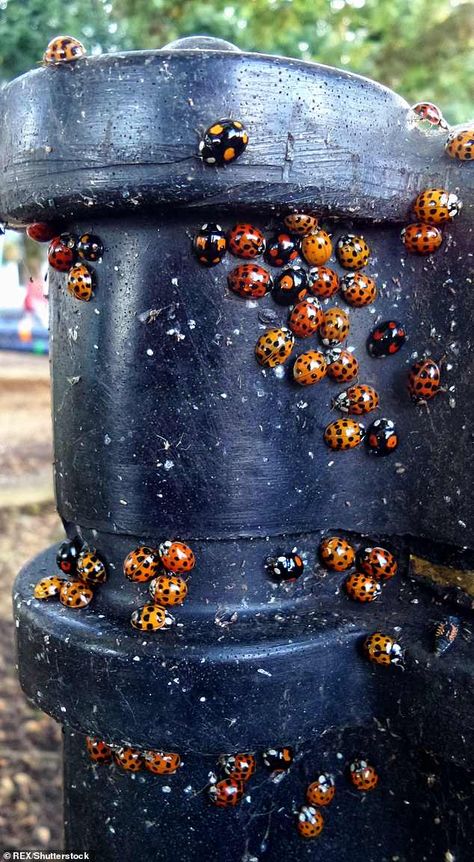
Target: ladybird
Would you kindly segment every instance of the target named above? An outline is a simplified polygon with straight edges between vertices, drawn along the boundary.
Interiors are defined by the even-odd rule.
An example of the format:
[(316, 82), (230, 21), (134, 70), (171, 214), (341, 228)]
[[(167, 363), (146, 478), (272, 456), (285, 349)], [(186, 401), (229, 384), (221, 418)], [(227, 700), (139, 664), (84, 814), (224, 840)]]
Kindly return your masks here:
[(48, 250), (48, 262), (52, 268), (62, 272), (68, 271), (74, 263), (76, 255), (76, 238), (70, 234), (64, 233), (54, 239), (50, 244)]
[(285, 747), (275, 748), (270, 748), (264, 751), (262, 757), (264, 765), (273, 772), (286, 772), (291, 766), (294, 759), (294, 751), (292, 747), (286, 746)]
[(439, 656), (448, 650), (452, 646), (460, 631), (460, 619), (456, 616), (451, 615), (436, 624), (434, 636), (434, 653)]
[(332, 296), (339, 290), (340, 284), (339, 275), (329, 267), (321, 266), (310, 267), (308, 274), (308, 286), (311, 293), (320, 298), (328, 298)]
[(391, 552), (384, 548), (373, 546), (364, 546), (358, 550), (356, 561), (356, 567), (359, 572), (363, 573), (376, 580), (389, 580), (397, 573), (398, 565), (396, 558)]
[(306, 799), (310, 805), (319, 806), (323, 807), (331, 803), (335, 795), (335, 782), (333, 776), (327, 773), (323, 773), (318, 776), (318, 778), (308, 786), (306, 793)]
[(319, 554), (322, 564), (328, 569), (334, 571), (345, 571), (353, 565), (355, 558), (355, 551), (351, 544), (346, 540), (337, 536), (331, 536), (323, 539), (320, 544), (319, 549)]
[(314, 384), (320, 381), (326, 376), (327, 368), (325, 357), (321, 352), (313, 350), (300, 354), (297, 358), (293, 366), (293, 378), (299, 384), (305, 386)]
[(64, 35), (53, 38), (49, 43), (43, 56), (43, 61), (45, 65), (59, 65), (77, 60), (85, 56), (86, 50), (83, 44), (78, 40), (70, 36)]
[(448, 137), (445, 147), (445, 151), (450, 157), (465, 161), (471, 161), (474, 157), (474, 127), (460, 130), (458, 129), (452, 131)]
[(342, 343), (348, 337), (350, 329), (350, 322), (348, 314), (343, 310), (337, 307), (327, 309), (324, 313), (323, 318), (320, 328), (320, 336), (325, 346), (333, 346)]
[(231, 291), (244, 298), (250, 298), (257, 299), (263, 297), (272, 288), (273, 282), (272, 277), (268, 271), (262, 266), (255, 264), (240, 264), (228, 273), (227, 278), (228, 285)]
[(128, 554), (124, 561), (123, 568), (124, 574), (129, 580), (139, 582), (146, 582), (156, 577), (160, 567), (159, 550), (144, 546), (139, 546)]
[(80, 554), (83, 548), (83, 541), (77, 537), (70, 541), (64, 541), (59, 547), (56, 557), (56, 562), (61, 571), (68, 575), (73, 575), (76, 573), (77, 561)]
[(94, 275), (92, 271), (83, 263), (75, 263), (68, 272), (67, 287), (68, 292), (78, 300), (83, 301), (89, 301), (92, 297), (93, 293)]
[(290, 552), (282, 554), (277, 557), (268, 557), (265, 562), (265, 566), (270, 576), (276, 580), (294, 580), (303, 574), (304, 564), (300, 555), (294, 552)]
[(287, 306), (291, 305), (296, 302), (303, 299), (307, 293), (307, 275), (305, 270), (300, 267), (287, 267), (282, 270), (275, 279), (272, 289), (272, 297), (277, 304)]
[(247, 147), (249, 140), (248, 134), (242, 122), (229, 119), (221, 119), (211, 125), (205, 132), (199, 145), (199, 152), (204, 164), (221, 166), (230, 163), (240, 157)]
[(252, 259), (260, 255), (265, 251), (266, 245), (266, 241), (262, 232), (257, 228), (249, 224), (243, 223), (239, 223), (228, 232), (227, 239), (229, 251), (235, 256), (247, 259)]
[(370, 256), (370, 249), (363, 237), (350, 234), (346, 234), (339, 238), (336, 245), (336, 252), (340, 265), (347, 269), (358, 270), (366, 266)]
[(361, 415), (373, 411), (378, 407), (379, 401), (378, 393), (370, 386), (366, 384), (356, 384), (343, 392), (333, 399), (333, 407), (351, 415)]
[(435, 104), (427, 102), (419, 102), (412, 106), (411, 109), (421, 121), (426, 121), (433, 126), (438, 126), (443, 129), (447, 129), (449, 128), (439, 108)]
[(403, 654), (402, 647), (390, 636), (377, 631), (367, 637), (364, 642), (363, 647), (366, 657), (372, 662), (383, 665), (389, 665), (391, 664), (403, 666)]
[(298, 257), (299, 251), (299, 241), (288, 234), (284, 233), (278, 233), (268, 243), (265, 254), (265, 258), (269, 264), (275, 267), (281, 267), (290, 263)]
[(140, 771), (143, 765), (143, 756), (141, 751), (130, 747), (123, 746), (113, 750), (113, 758), (116, 765), (129, 772), (136, 772)]
[(148, 750), (143, 752), (143, 761), (146, 769), (155, 774), (164, 775), (172, 775), (181, 767), (181, 756), (177, 753)]
[(421, 223), (410, 224), (402, 229), (401, 234), (401, 238), (408, 252), (423, 255), (427, 255), (433, 253), (441, 246), (443, 238), (440, 229), (433, 225)]
[(87, 233), (82, 235), (81, 235), (77, 243), (77, 255), (82, 259), (91, 262), (98, 262), (102, 257), (104, 250), (103, 244), (101, 240), (97, 235)]
[(364, 307), (373, 303), (377, 296), (377, 289), (375, 280), (363, 273), (356, 272), (352, 273), (348, 273), (341, 279), (341, 291), (344, 299), (351, 307)]
[(296, 304), (290, 314), (288, 321), (289, 328), (297, 337), (304, 338), (311, 336), (318, 331), (323, 321), (323, 312), (320, 304), (317, 298), (313, 297), (307, 297)]
[(79, 578), (90, 585), (101, 584), (105, 582), (107, 577), (105, 565), (95, 550), (89, 550), (81, 552), (78, 558), (76, 570)]
[(381, 595), (381, 587), (379, 582), (368, 576), (359, 572), (355, 572), (347, 576), (344, 584), (346, 592), (351, 599), (362, 603), (373, 602)]
[(228, 777), (210, 786), (209, 791), (209, 795), (212, 802), (219, 807), (232, 807), (237, 805), (241, 800), (243, 796), (245, 787), (244, 782), (235, 778)]
[(209, 267), (215, 266), (221, 262), (227, 250), (227, 241), (225, 233), (219, 225), (214, 223), (205, 223), (200, 229), (193, 239), (193, 249), (198, 260), (203, 265)]
[(224, 773), (230, 777), (245, 782), (256, 772), (256, 760), (253, 754), (247, 753), (238, 753), (234, 755), (223, 755), (218, 759), (223, 768)]
[(188, 588), (185, 580), (180, 575), (161, 575), (152, 580), (149, 586), (149, 592), (154, 602), (163, 606), (172, 606), (182, 604), (186, 598), (188, 592)]
[(398, 352), (406, 341), (406, 332), (403, 326), (398, 322), (394, 320), (388, 320), (379, 324), (372, 330), (367, 341), (367, 350), (370, 356), (374, 358), (378, 358), (393, 355)]
[(314, 232), (318, 227), (318, 218), (313, 215), (301, 213), (289, 213), (284, 219), (284, 224), (290, 233), (300, 236), (304, 236)]
[(94, 595), (93, 590), (81, 580), (68, 580), (63, 582), (59, 595), (59, 600), (64, 606), (75, 609), (83, 608), (90, 604)]
[(291, 332), (287, 328), (283, 327), (281, 328), (267, 329), (258, 339), (255, 349), (255, 353), (258, 363), (264, 367), (274, 367), (285, 362), (291, 354), (294, 344), (294, 338)]
[(330, 378), (339, 383), (349, 383), (357, 377), (359, 370), (359, 363), (355, 356), (345, 348), (335, 347), (326, 352), (327, 373)]
[(365, 435), (365, 431), (364, 426), (352, 419), (339, 419), (329, 424), (326, 428), (324, 434), (324, 440), (329, 447), (334, 450), (346, 450), (354, 448), (361, 443)]
[(298, 833), (305, 839), (312, 839), (320, 835), (324, 826), (324, 820), (320, 811), (311, 805), (303, 805), (298, 813), (297, 824)]
[(111, 762), (113, 757), (113, 752), (111, 747), (106, 742), (94, 737), (86, 736), (86, 750), (92, 762), (100, 764), (106, 764)]
[(190, 547), (183, 543), (178, 541), (172, 541), (168, 540), (160, 544), (158, 551), (162, 564), (168, 570), (178, 574), (182, 574), (191, 571), (195, 565), (196, 560), (194, 553)]
[(174, 617), (170, 615), (167, 609), (156, 604), (147, 604), (133, 611), (130, 620), (132, 627), (140, 631), (154, 631), (172, 626), (175, 622)]
[(438, 188), (429, 188), (422, 191), (417, 197), (413, 205), (413, 213), (418, 221), (427, 224), (435, 225), (450, 221), (458, 215), (462, 208), (462, 203), (457, 195)]
[(412, 400), (416, 402), (429, 400), (437, 394), (440, 390), (441, 374), (439, 365), (432, 358), (426, 358), (416, 362), (411, 368), (408, 377), (408, 388)]
[(65, 582), (64, 580), (56, 576), (52, 576), (43, 578), (36, 583), (34, 589), (34, 598), (41, 600), (59, 597), (60, 591)]
[(387, 418), (380, 418), (371, 423), (367, 431), (366, 442), (369, 452), (372, 454), (380, 456), (386, 456), (392, 453), (398, 447), (399, 441), (398, 435), (393, 421)]
[(33, 223), (27, 226), (26, 231), (27, 236), (32, 240), (40, 243), (49, 242), (57, 237), (60, 231), (56, 223), (45, 223), (40, 222), (36, 223)]
[(373, 790), (377, 786), (379, 778), (377, 773), (374, 767), (370, 765), (364, 760), (354, 760), (349, 767), (349, 777), (351, 782), (356, 789), (362, 792), (367, 792)]
[(323, 230), (320, 229), (310, 234), (303, 237), (301, 244), (301, 252), (306, 262), (311, 266), (317, 266), (325, 264), (331, 256), (332, 252), (332, 243), (329, 234)]

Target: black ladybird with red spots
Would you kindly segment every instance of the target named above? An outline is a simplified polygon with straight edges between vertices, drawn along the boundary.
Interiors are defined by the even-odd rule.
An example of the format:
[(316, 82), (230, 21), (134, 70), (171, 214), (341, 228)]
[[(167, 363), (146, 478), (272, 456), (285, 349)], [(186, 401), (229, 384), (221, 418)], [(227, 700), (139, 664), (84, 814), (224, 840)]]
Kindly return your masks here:
[(393, 421), (386, 418), (381, 418), (376, 420), (369, 426), (366, 436), (366, 444), (370, 453), (379, 456), (386, 456), (392, 453), (398, 447), (399, 441), (398, 435)]
[(78, 558), (81, 553), (83, 548), (83, 541), (77, 537), (70, 541), (65, 541), (60, 545), (57, 553), (56, 560), (58, 566), (62, 572), (68, 575), (76, 575)]
[(367, 348), (369, 355), (375, 358), (390, 356), (398, 352), (405, 342), (406, 338), (406, 332), (403, 326), (398, 322), (394, 320), (389, 320), (381, 323), (372, 330), (367, 341)]
[(203, 265), (209, 267), (215, 266), (221, 262), (227, 250), (227, 241), (225, 233), (219, 225), (214, 223), (205, 223), (200, 229), (193, 239), (193, 248), (199, 262)]
[(299, 240), (295, 237), (285, 233), (279, 233), (272, 238), (267, 245), (265, 256), (266, 261), (271, 265), (275, 267), (281, 267), (290, 263), (298, 257), (299, 249)]
[(265, 566), (271, 577), (276, 580), (294, 580), (300, 576), (304, 569), (304, 564), (300, 555), (294, 552), (281, 554), (277, 558), (271, 557), (266, 558)]
[(216, 122), (207, 129), (199, 145), (199, 153), (204, 163), (211, 166), (220, 166), (228, 164), (237, 159), (244, 151), (248, 145), (249, 137), (244, 125), (239, 120), (221, 119)]
[(308, 281), (306, 271), (301, 267), (294, 266), (284, 268), (275, 279), (272, 289), (272, 297), (277, 304), (287, 306), (291, 305), (306, 297)]

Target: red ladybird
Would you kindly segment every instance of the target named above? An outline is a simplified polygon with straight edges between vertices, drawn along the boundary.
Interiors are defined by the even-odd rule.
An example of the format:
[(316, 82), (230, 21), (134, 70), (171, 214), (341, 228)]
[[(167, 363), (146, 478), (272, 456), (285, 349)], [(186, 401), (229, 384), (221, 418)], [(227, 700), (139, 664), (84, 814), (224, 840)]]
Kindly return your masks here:
[(320, 298), (328, 298), (335, 294), (339, 290), (340, 282), (338, 274), (330, 268), (325, 266), (317, 266), (309, 268), (308, 277), (308, 288), (312, 294)]
[(372, 790), (378, 785), (378, 776), (374, 767), (369, 764), (364, 760), (355, 760), (350, 764), (349, 771), (349, 777), (351, 782), (356, 789), (362, 792), (367, 792)]
[(265, 251), (266, 243), (264, 235), (258, 228), (246, 223), (239, 223), (232, 228), (228, 233), (227, 238), (229, 251), (234, 255), (246, 259), (252, 259), (260, 255)]
[(62, 272), (68, 271), (72, 266), (75, 260), (76, 254), (76, 245), (77, 241), (75, 237), (70, 234), (64, 233), (52, 240), (48, 249), (48, 262), (52, 268)]
[(256, 760), (254, 754), (244, 753), (238, 753), (234, 755), (222, 755), (219, 759), (225, 774), (232, 778), (245, 782), (255, 773), (256, 767)]
[(428, 400), (435, 396), (440, 390), (441, 378), (440, 366), (432, 358), (426, 358), (416, 362), (412, 367), (409, 373), (408, 380), (408, 388), (412, 400), (416, 402)]
[(86, 736), (86, 748), (90, 758), (94, 763), (103, 764), (110, 763), (112, 760), (113, 754), (111, 746), (98, 738)]
[(32, 240), (40, 243), (49, 242), (57, 237), (58, 237), (59, 231), (58, 225), (54, 223), (45, 223), (40, 222), (36, 223), (33, 223), (27, 226), (26, 231), (27, 236)]
[(326, 352), (327, 375), (335, 381), (339, 383), (349, 383), (357, 377), (359, 370), (359, 364), (357, 359), (347, 348), (335, 347)]
[(235, 807), (242, 799), (245, 787), (244, 782), (235, 778), (228, 777), (210, 786), (209, 791), (209, 795), (212, 802), (218, 807)]
[(267, 246), (265, 254), (265, 258), (268, 263), (275, 267), (281, 267), (289, 263), (297, 258), (299, 253), (299, 243), (297, 239), (285, 233), (279, 233), (270, 240)]
[(290, 329), (297, 337), (304, 338), (312, 335), (317, 332), (323, 320), (323, 313), (319, 301), (313, 297), (307, 297), (296, 304), (291, 312), (288, 323)]
[(178, 574), (182, 574), (190, 571), (195, 565), (196, 560), (194, 553), (190, 547), (183, 543), (178, 541), (173, 541), (167, 540), (160, 545), (158, 550), (162, 564), (168, 570)]
[(394, 555), (389, 551), (382, 547), (366, 545), (359, 549), (356, 560), (356, 567), (359, 572), (362, 572), (377, 580), (387, 580), (391, 578), (396, 574), (398, 567), (397, 561)]
[(255, 264), (240, 264), (228, 273), (227, 278), (228, 285), (231, 291), (244, 298), (248, 298), (257, 299), (263, 297), (272, 287), (273, 281), (269, 272), (262, 266)]
[(361, 415), (372, 411), (376, 409), (379, 403), (379, 397), (374, 388), (366, 384), (358, 384), (352, 386), (348, 389), (337, 396), (333, 401), (333, 407), (351, 415)]
[(445, 120), (439, 108), (435, 104), (427, 102), (419, 102), (412, 106), (411, 109), (417, 116), (419, 120), (428, 122), (432, 126), (444, 129), (448, 129), (449, 127)]
[(433, 225), (421, 223), (408, 224), (409, 225), (402, 229), (401, 234), (401, 238), (408, 252), (423, 255), (428, 255), (434, 252), (441, 246), (443, 238), (440, 229)]
[(363, 273), (355, 272), (357, 273), (348, 273), (341, 279), (341, 291), (345, 301), (352, 307), (364, 307), (374, 302), (377, 296), (377, 289), (375, 280)]
[(170, 775), (175, 773), (181, 765), (181, 758), (178, 753), (148, 750), (143, 752), (143, 761), (146, 769), (154, 774), (165, 775)]

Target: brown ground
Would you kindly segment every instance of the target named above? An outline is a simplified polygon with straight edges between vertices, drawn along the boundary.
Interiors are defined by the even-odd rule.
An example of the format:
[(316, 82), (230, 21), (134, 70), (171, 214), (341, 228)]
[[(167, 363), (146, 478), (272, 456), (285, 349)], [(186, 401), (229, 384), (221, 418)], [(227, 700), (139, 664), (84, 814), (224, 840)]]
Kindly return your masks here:
[(61, 769), (60, 730), (53, 721), (27, 703), (19, 687), (16, 676), (10, 593), (15, 575), (26, 560), (61, 536), (61, 528), (52, 500), (51, 463), (51, 435), (48, 372), (48, 364), (46, 358), (17, 354), (0, 353), (0, 852), (31, 849), (59, 851), (61, 844)]

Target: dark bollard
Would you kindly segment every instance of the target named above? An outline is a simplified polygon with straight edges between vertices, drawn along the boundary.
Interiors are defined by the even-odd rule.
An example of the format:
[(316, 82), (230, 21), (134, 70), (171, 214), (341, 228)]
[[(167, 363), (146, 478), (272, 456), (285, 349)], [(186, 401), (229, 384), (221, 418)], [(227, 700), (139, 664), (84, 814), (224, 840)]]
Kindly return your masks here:
[[(474, 180), (471, 166), (446, 157), (443, 132), (424, 133), (402, 98), (371, 81), (313, 64), (249, 54), (214, 40), (192, 39), (155, 51), (87, 58), (63, 67), (39, 69), (9, 84), (1, 94), (0, 216), (13, 225), (60, 219), (65, 231), (98, 234), (105, 245), (93, 301), (80, 303), (67, 294), (64, 275), (50, 270), (53, 403), (57, 503), (69, 538), (79, 535), (107, 561), (108, 580), (80, 612), (31, 597), (35, 582), (56, 572), (56, 548), (47, 549), (20, 572), (14, 593), (21, 684), (28, 698), (64, 725), (66, 850), (98, 860), (218, 860), (224, 862), (324, 857), (329, 862), (470, 860), (468, 792), (473, 749), (470, 719), (474, 670), (469, 643), (460, 636), (447, 655), (437, 658), (432, 651), (433, 622), (454, 611), (464, 627), (472, 598), (469, 573), (464, 575), (464, 593), (443, 586), (441, 594), (407, 577), (410, 555), (464, 574), (473, 569), (472, 424), (473, 393), (470, 248)], [(226, 274), (241, 261), (229, 255), (216, 268), (201, 268), (191, 250), (191, 239), (204, 222), (251, 222), (269, 236), (290, 209), (315, 210), (334, 235), (362, 231), (374, 255), (368, 269), (381, 288), (374, 306), (351, 310), (351, 343), (360, 362), (360, 379), (379, 391), (383, 415), (394, 419), (401, 445), (389, 458), (372, 457), (363, 445), (350, 452), (332, 452), (323, 445), (324, 427), (339, 415), (330, 407), (338, 386), (298, 388), (287, 373), (260, 370), (253, 349), (267, 322), (285, 323), (286, 311), (271, 300), (245, 301), (228, 292)], [(177, 624), (166, 631), (139, 633), (130, 626), (130, 613), (148, 600), (147, 584), (130, 583), (123, 575), (123, 560), (139, 543), (155, 547), (169, 537), (190, 543), (198, 560), (189, 580), (189, 600), (174, 612)], [(401, 576), (387, 585), (380, 600), (369, 607), (349, 600), (341, 587), (344, 576), (321, 568), (316, 554), (322, 535), (341, 532), (357, 545), (368, 538), (397, 552)], [(408, 256), (398, 236), (418, 192), (427, 186), (457, 190), (465, 205), (436, 255)], [(184, 766), (174, 775), (130, 774), (113, 765), (92, 765), (84, 748), (87, 733), (116, 745), (181, 753)], [(220, 754), (255, 751), (258, 765), (239, 806), (225, 811), (212, 805), (207, 788)], [(199, 133), (224, 115), (243, 122), (251, 137), (241, 158), (221, 168), (205, 166), (198, 154)], [(336, 793), (321, 838), (305, 844), (297, 833), (295, 812), (305, 803), (306, 787), (322, 770), (336, 775)], [(445, 391), (425, 410), (412, 404), (406, 392), (407, 369), (426, 352), (446, 358)], [(398, 636), (406, 652), (406, 670), (373, 666), (361, 654), (363, 637), (378, 630)], [(410, 338), (397, 357), (371, 359), (365, 348), (368, 333), (380, 321), (396, 318)], [(299, 580), (272, 582), (263, 562), (296, 547), (306, 565)], [(347, 766), (356, 757), (375, 763), (381, 779), (375, 793), (361, 795), (346, 779)], [(261, 763), (263, 749), (294, 745), (295, 763), (277, 777)]]

